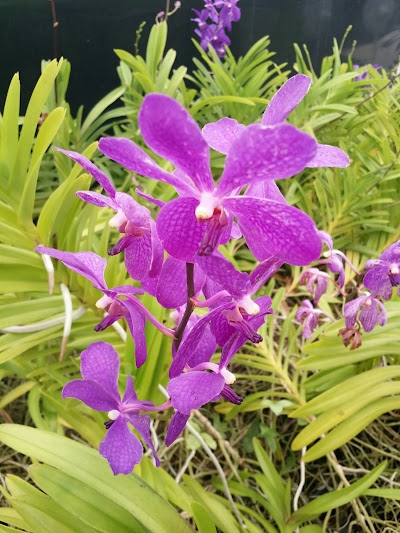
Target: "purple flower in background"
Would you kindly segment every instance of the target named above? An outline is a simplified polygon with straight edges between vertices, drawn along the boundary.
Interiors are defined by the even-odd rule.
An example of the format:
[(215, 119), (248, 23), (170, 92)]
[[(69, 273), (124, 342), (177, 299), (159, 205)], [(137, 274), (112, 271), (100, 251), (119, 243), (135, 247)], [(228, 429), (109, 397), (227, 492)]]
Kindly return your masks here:
[[(144, 330), (146, 317), (167, 336), (174, 337), (173, 332), (157, 321), (134, 295), (143, 293), (142, 289), (131, 286), (122, 286), (108, 289), (104, 276), (107, 261), (93, 252), (65, 252), (50, 248), (39, 246), (34, 250), (40, 253), (48, 255), (61, 261), (65, 266), (83, 276), (94, 284), (92, 285), (105, 295), (96, 302), (97, 308), (104, 309), (108, 314), (95, 328), (96, 331), (102, 331), (122, 317), (126, 319), (131, 334), (135, 344), (135, 357), (137, 368), (145, 362), (147, 356), (146, 341)], [(124, 296), (126, 300), (121, 300), (117, 296)]]
[(366, 288), (372, 291), (376, 296), (380, 296), (386, 300), (390, 299), (392, 295), (392, 291), (393, 287), (398, 287), (397, 293), (400, 297), (400, 239), (386, 249), (378, 260), (368, 260), (365, 267), (368, 271), (364, 277), (363, 283)]
[(386, 324), (387, 317), (385, 308), (381, 301), (376, 298), (372, 295), (368, 293), (368, 294), (359, 297), (345, 304), (344, 313), (345, 322), (347, 330), (353, 328), (356, 323), (357, 316), (363, 327), (366, 332), (369, 332), (373, 330), (377, 323), (382, 326)]
[(233, 215), (237, 218), (238, 225), (250, 249), (258, 260), (262, 261), (273, 255), (279, 256), (283, 262), (303, 266), (318, 258), (321, 250), (321, 240), (313, 220), (299, 210), (284, 203), (264, 198), (239, 195), (240, 190), (247, 185), (271, 180), (288, 178), (303, 170), (314, 157), (317, 149), (316, 140), (286, 123), (266, 127), (255, 123), (242, 131), (231, 145), (220, 181), (215, 188), (211, 172), (209, 148), (197, 124), (182, 106), (167, 96), (158, 94), (150, 94), (145, 97), (138, 118), (140, 130), (145, 141), (154, 152), (170, 161), (177, 168), (173, 174), (168, 173), (160, 168), (147, 154), (131, 141), (121, 138), (106, 138), (100, 140), (99, 147), (104, 154), (129, 169), (142, 175), (169, 183), (175, 187), (180, 197), (169, 202), (161, 209), (156, 222), (159, 237), (166, 251), (175, 258), (188, 262), (195, 262), (197, 255), (211, 255), (218, 245), (226, 243), (230, 238)]
[(316, 268), (310, 268), (304, 271), (303, 271), (300, 277), (299, 283), (306, 286), (307, 290), (314, 295), (314, 304), (317, 305), (319, 301), (322, 296), (327, 290), (328, 285), (328, 281), (331, 279), (329, 275), (323, 272)]
[(151, 402), (138, 400), (134, 390), (132, 376), (127, 376), (125, 392), (121, 400), (118, 388), (118, 381), (120, 361), (117, 353), (110, 344), (103, 342), (97, 342), (90, 345), (81, 355), (81, 372), (83, 379), (70, 381), (63, 389), (62, 398), (74, 398), (84, 403), (91, 408), (103, 412), (108, 412), (109, 422), (106, 422), (107, 432), (105, 439), (101, 442), (99, 450), (109, 463), (114, 475), (121, 474), (129, 474), (141, 460), (143, 452), (142, 444), (129, 428), (128, 424), (132, 425), (152, 451), (157, 467), (160, 463), (150, 436), (150, 418), (146, 415), (139, 414), (141, 410), (149, 411), (158, 410)]
[(200, 44), (203, 50), (207, 51), (210, 44), (215, 50), (219, 57), (224, 57), (226, 53), (225, 47), (230, 45), (231, 41), (224, 31), (231, 31), (232, 27), (232, 22), (237, 22), (240, 18), (240, 10), (237, 6), (238, 0), (206, 0), (204, 8), (200, 11), (193, 9), (196, 17), (190, 20), (197, 23), (198, 27), (195, 32), (200, 38)]
[(333, 248), (333, 241), (331, 236), (327, 233), (323, 231), (319, 231), (322, 239), (327, 245), (330, 251), (323, 255), (328, 259), (320, 260), (318, 264), (325, 264), (332, 273), (339, 274), (338, 283), (339, 287), (343, 289), (345, 282), (345, 277), (344, 262), (346, 262), (355, 273), (359, 275), (360, 273), (350, 261), (343, 252), (340, 251)]
[(139, 204), (128, 194), (117, 192), (106, 175), (89, 160), (78, 153), (57, 148), (57, 150), (65, 154), (85, 169), (101, 186), (109, 196), (108, 197), (92, 191), (78, 191), (77, 196), (86, 202), (93, 204), (99, 207), (108, 207), (115, 211), (116, 215), (109, 222), (110, 226), (116, 228), (118, 232), (124, 235), (108, 253), (113, 256), (123, 251), (126, 268), (129, 274), (134, 280), (142, 280), (148, 277), (154, 277), (159, 273), (163, 260), (163, 250), (156, 231), (155, 224), (148, 210)]
[(307, 339), (311, 338), (314, 331), (318, 326), (320, 311), (314, 307), (310, 301), (306, 299), (302, 301), (301, 305), (296, 313), (296, 319), (300, 322), (305, 324), (302, 331), (302, 336)]
[[(354, 78), (354, 81), (361, 81), (369, 77), (369, 74), (367, 70), (361, 73), (361, 74)], [(383, 67), (378, 64), (371, 64), (370, 66), (376, 70), (378, 70), (378, 71), (383, 69)], [(353, 66), (354, 70), (358, 70), (363, 69), (368, 65), (361, 66), (357, 64), (353, 64)]]

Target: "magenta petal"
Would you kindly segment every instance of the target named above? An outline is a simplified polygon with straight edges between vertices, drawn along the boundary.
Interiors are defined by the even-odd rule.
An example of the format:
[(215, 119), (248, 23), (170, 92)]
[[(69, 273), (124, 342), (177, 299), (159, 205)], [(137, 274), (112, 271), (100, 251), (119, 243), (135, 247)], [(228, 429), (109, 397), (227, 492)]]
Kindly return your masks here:
[(143, 176), (163, 182), (168, 183), (173, 186), (185, 187), (185, 185), (176, 177), (162, 169), (157, 164), (147, 153), (134, 143), (128, 139), (124, 138), (102, 138), (99, 142), (99, 150), (110, 159), (120, 164), (126, 168)]
[(86, 380), (96, 381), (98, 383), (115, 398), (118, 403), (120, 397), (118, 389), (118, 380), (120, 364), (120, 360), (117, 351), (109, 344), (101, 341), (90, 344), (87, 349), (82, 352), (81, 357), (81, 371), (82, 377)]
[(155, 198), (150, 194), (140, 190), (141, 189), (137, 188), (135, 190), (136, 194), (144, 198), (155, 205), (161, 208), (162, 207), (165, 205), (165, 202), (161, 200)]
[(119, 401), (119, 395), (117, 400), (103, 387), (97, 382), (85, 379), (83, 380), (73, 380), (65, 385), (62, 391), (62, 398), (74, 398), (84, 403), (89, 407), (98, 411), (102, 411), (106, 412), (118, 409)]
[(196, 324), (192, 327), (187, 336), (180, 346), (176, 356), (172, 362), (169, 373), (169, 377), (173, 378), (180, 375), (187, 363), (190, 363), (191, 358), (194, 354), (198, 345), (202, 339), (206, 329), (207, 324), (224, 309), (232, 305), (231, 303), (224, 303), (211, 311), (199, 319)]
[(125, 193), (117, 192), (115, 199), (117, 204), (123, 212), (128, 220), (128, 221), (132, 222), (135, 226), (144, 228), (148, 227), (151, 217), (149, 210), (134, 200), (129, 194)]
[(213, 372), (197, 371), (185, 373), (176, 378), (172, 379), (167, 386), (167, 390), (170, 396), (173, 407), (178, 411), (184, 414), (189, 415), (192, 410), (198, 409), (219, 395), (225, 383), (222, 375)]
[(141, 237), (132, 237), (129, 244), (124, 253), (124, 260), (126, 268), (131, 278), (139, 281), (147, 276), (150, 270), (152, 259), (152, 245), (151, 234), (149, 233)]
[[(170, 256), (165, 261), (160, 274), (157, 289), (157, 300), (164, 308), (177, 308), (187, 303), (188, 296), (187, 292), (186, 271), (186, 263)], [(194, 278), (195, 294), (199, 293), (204, 283), (205, 277), (201, 269), (195, 266), (194, 271)]]
[(126, 316), (127, 323), (135, 345), (135, 358), (137, 369), (146, 361), (147, 353), (145, 331), (145, 319), (141, 312), (136, 307), (132, 301), (128, 300), (120, 300), (119, 302), (128, 312)]
[[(217, 344), (222, 347), (226, 344), (231, 337), (235, 334), (237, 330), (233, 326), (229, 324), (225, 316), (221, 313), (220, 313), (214, 317), (210, 323), (211, 331), (216, 340)], [(243, 336), (245, 343), (247, 340), (247, 338)]]
[(223, 205), (235, 214), (244, 237), (251, 251), (260, 262), (275, 254), (284, 262), (298, 266), (304, 266), (319, 258), (322, 247), (321, 238), (313, 221), (308, 215), (293, 207), (284, 204), (263, 199), (246, 197), (231, 197), (223, 200)]
[(154, 445), (152, 441), (150, 429), (150, 418), (145, 415), (133, 413), (128, 413), (126, 417), (130, 423), (142, 437), (144, 441), (151, 450), (153, 454), (155, 460), (156, 466), (160, 466), (160, 461), (157, 455)]
[[(120, 239), (119, 239), (115, 245), (110, 249), (108, 251), (108, 255), (112, 256), (116, 255), (120, 253), (136, 241), (137, 241), (137, 237), (136, 237), (132, 235), (125, 235)], [(132, 278), (135, 279), (139, 279), (137, 278)]]
[(150, 277), (158, 276), (161, 271), (164, 261), (164, 250), (162, 246), (161, 242), (158, 236), (156, 228), (156, 223), (151, 219), (150, 224), (151, 240), (152, 256), (150, 269), (148, 273)]
[(196, 349), (190, 359), (190, 364), (193, 368), (204, 362), (209, 362), (216, 350), (217, 344), (214, 336), (211, 332), (209, 324), (207, 325), (204, 331), (201, 341), (198, 345)]
[(378, 320), (378, 309), (376, 304), (374, 300), (372, 300), (372, 305), (364, 305), (361, 310), (359, 317), (359, 319), (365, 331), (369, 332), (373, 330)]
[(373, 291), (381, 296), (386, 300), (390, 299), (392, 295), (392, 287), (388, 273), (388, 268), (384, 266), (377, 266), (366, 273), (363, 279), (363, 284), (368, 290)]
[(166, 446), (169, 446), (177, 439), (184, 429), (188, 420), (190, 415), (186, 415), (176, 411), (171, 420), (167, 433), (165, 441)]
[(156, 224), (159, 237), (164, 248), (168, 253), (177, 259), (188, 262), (193, 262), (196, 254), (202, 241), (206, 228), (206, 224), (199, 223), (195, 215), (195, 209), (200, 202), (194, 198), (188, 198), (186, 197), (173, 200), (164, 206), (161, 210), (157, 218)]
[(261, 262), (253, 271), (250, 275), (251, 285), (252, 283), (252, 289), (251, 294), (254, 294), (280, 269), (284, 262), (278, 257), (273, 256)]
[(173, 163), (178, 169), (182, 170), (189, 176), (200, 191), (210, 191), (214, 188), (209, 159), (209, 148), (201, 133), (198, 125), (183, 106), (171, 98), (165, 95), (155, 93), (147, 95), (144, 99), (139, 113), (138, 120), (142, 136), (149, 147), (157, 154)]
[(94, 177), (94, 178), (109, 195), (112, 199), (114, 197), (116, 192), (114, 187), (111, 183), (108, 177), (89, 160), (82, 155), (76, 152), (64, 150), (60, 148), (56, 148), (59, 152), (63, 153), (69, 157), (75, 162), (79, 164), (85, 170)]
[(127, 375), (126, 380), (126, 385), (124, 394), (122, 399), (122, 403), (124, 404), (136, 402), (138, 401), (137, 395), (136, 394), (134, 388), (133, 378), (129, 375)]
[(131, 473), (135, 465), (140, 462), (143, 454), (143, 449), (142, 445), (136, 436), (129, 429), (126, 420), (121, 414), (113, 423), (107, 431), (106, 437), (101, 443), (99, 449), (100, 454), (106, 458), (109, 463), (114, 475), (121, 474), (127, 474)]
[(273, 97), (263, 115), (262, 120), (262, 125), (272, 125), (280, 123), (286, 120), (289, 115), (297, 106), (308, 92), (311, 84), (311, 79), (303, 74), (299, 74), (290, 78), (277, 92)]
[(245, 126), (237, 122), (236, 120), (224, 117), (216, 122), (207, 124), (202, 128), (202, 135), (210, 147), (219, 152), (226, 155), (228, 153), (233, 142), (236, 138), (245, 128)]
[(286, 203), (285, 199), (279, 188), (274, 181), (270, 180), (265, 181), (249, 185), (246, 190), (245, 195), (251, 197), (257, 197), (272, 200), (277, 202)]
[(107, 207), (117, 211), (117, 207), (115, 201), (111, 198), (110, 198), (98, 193), (90, 191), (77, 191), (76, 196), (86, 202), (97, 206), (98, 207)]
[(104, 273), (107, 263), (105, 259), (92, 252), (65, 252), (43, 246), (39, 246), (34, 249), (40, 253), (49, 255), (54, 258), (60, 260), (66, 266), (72, 270), (83, 276), (93, 283), (94, 287), (102, 291), (107, 288), (104, 277)]
[(337, 147), (323, 144), (318, 144), (316, 153), (312, 160), (307, 163), (307, 168), (329, 167), (333, 167), (344, 168), (350, 165), (350, 160), (348, 156), (344, 151)]
[(216, 254), (209, 256), (201, 256), (197, 257), (196, 262), (207, 275), (214, 281), (219, 284), (232, 295), (239, 298), (248, 293), (251, 289), (250, 278), (247, 273), (237, 271), (233, 265), (222, 256)]
[(360, 308), (367, 298), (367, 296), (361, 296), (345, 304), (344, 311), (344, 316), (345, 320), (346, 328), (351, 329), (355, 325), (357, 314)]
[(291, 125), (283, 123), (272, 127), (267, 127), (256, 124), (250, 125), (233, 143), (226, 159), (225, 168), (217, 188), (220, 197), (239, 187), (266, 180), (272, 180), (289, 178), (302, 171), (312, 159), (316, 152), (317, 144), (314, 138)]

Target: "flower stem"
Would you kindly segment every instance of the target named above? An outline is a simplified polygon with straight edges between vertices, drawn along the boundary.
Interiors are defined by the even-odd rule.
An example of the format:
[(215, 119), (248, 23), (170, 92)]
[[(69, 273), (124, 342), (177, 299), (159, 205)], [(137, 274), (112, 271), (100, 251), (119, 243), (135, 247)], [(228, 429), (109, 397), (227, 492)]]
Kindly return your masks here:
[(194, 307), (192, 300), (195, 295), (194, 280), (194, 263), (186, 263), (187, 288), (188, 296), (185, 312), (181, 321), (175, 332), (175, 347), (177, 351), (181, 343), (184, 331), (191, 315), (193, 313)]

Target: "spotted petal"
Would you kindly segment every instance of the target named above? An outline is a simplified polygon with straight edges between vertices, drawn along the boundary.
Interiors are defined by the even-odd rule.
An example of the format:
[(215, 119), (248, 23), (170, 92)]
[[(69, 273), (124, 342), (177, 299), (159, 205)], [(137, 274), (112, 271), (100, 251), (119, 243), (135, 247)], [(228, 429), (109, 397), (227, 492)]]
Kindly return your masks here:
[(337, 147), (323, 144), (318, 144), (316, 153), (312, 160), (307, 163), (307, 168), (329, 167), (333, 167), (344, 168), (350, 165), (350, 160), (348, 156), (344, 151)]
[(262, 125), (272, 125), (280, 123), (284, 121), (303, 99), (309, 90), (311, 83), (311, 79), (303, 74), (299, 74), (290, 78), (277, 92), (273, 97), (263, 115), (262, 120)]
[(150, 428), (150, 418), (146, 415), (135, 413), (130, 413), (126, 415), (126, 417), (132, 425), (141, 436), (145, 442), (152, 451), (156, 466), (160, 466), (160, 461), (157, 454), (151, 437)]
[(138, 120), (142, 136), (146, 143), (155, 153), (168, 160), (175, 166), (186, 173), (200, 191), (211, 191), (213, 187), (213, 181), (211, 173), (209, 158), (209, 148), (197, 124), (184, 107), (170, 97), (160, 94), (150, 94), (145, 97), (139, 113)]
[(293, 265), (304, 266), (319, 258), (322, 246), (321, 239), (314, 222), (309, 216), (292, 206), (264, 199), (247, 197), (231, 197), (223, 200), (223, 205), (237, 217), (238, 224), (251, 251), (258, 260), (262, 261), (273, 255), (277, 256), (285, 262)]
[(40, 253), (49, 255), (54, 258), (60, 260), (65, 266), (83, 276), (93, 283), (94, 287), (102, 291), (107, 288), (104, 277), (104, 273), (107, 263), (105, 259), (92, 252), (65, 252), (43, 246), (39, 246), (34, 249)]
[(200, 256), (196, 259), (197, 263), (206, 274), (214, 281), (222, 286), (226, 290), (235, 297), (241, 297), (249, 292), (251, 287), (250, 278), (247, 273), (237, 271), (231, 262), (227, 261), (223, 256), (214, 254), (210, 256)]
[(193, 371), (182, 374), (178, 377), (171, 380), (167, 386), (167, 390), (170, 396), (173, 407), (183, 414), (189, 415), (192, 410), (198, 409), (219, 395), (225, 383), (222, 375), (212, 372), (210, 373), (202, 371)]
[(119, 397), (117, 399), (105, 389), (99, 383), (92, 380), (85, 380), (73, 380), (65, 385), (62, 391), (62, 398), (74, 398), (82, 402), (91, 408), (100, 411), (107, 412), (113, 410), (118, 409), (118, 403)]
[(118, 389), (118, 380), (120, 364), (120, 360), (116, 350), (109, 344), (101, 341), (90, 344), (87, 349), (82, 352), (81, 357), (81, 371), (82, 377), (86, 380), (92, 380), (98, 383), (112, 396), (118, 401), (120, 397)]
[(107, 431), (106, 437), (101, 443), (99, 449), (100, 454), (106, 458), (109, 463), (114, 475), (121, 474), (127, 474), (131, 473), (135, 465), (140, 462), (143, 454), (143, 449), (142, 445), (136, 436), (132, 433), (128, 427), (126, 419), (121, 414), (113, 423)]
[(204, 138), (210, 147), (223, 154), (228, 154), (232, 144), (236, 138), (246, 127), (235, 120), (224, 117), (216, 122), (207, 124), (203, 127), (202, 132)]
[(283, 123), (272, 127), (267, 127), (257, 124), (250, 125), (243, 133), (239, 135), (233, 143), (227, 156), (224, 171), (216, 191), (221, 196), (232, 191), (236, 188), (266, 180), (272, 180), (289, 178), (302, 171), (312, 159), (316, 153), (317, 145), (315, 139), (291, 125)]
[(164, 206), (158, 215), (156, 223), (158, 235), (165, 250), (175, 258), (188, 262), (194, 262), (195, 256), (198, 250), (206, 229), (206, 224), (199, 223), (195, 215), (195, 209), (200, 202), (194, 198), (185, 197), (173, 200)]
[(101, 186), (108, 193), (111, 198), (114, 198), (116, 191), (114, 187), (111, 183), (108, 177), (89, 160), (84, 156), (76, 152), (64, 150), (60, 148), (55, 148), (60, 152), (66, 155), (86, 170)]
[[(167, 183), (175, 187), (185, 188), (185, 183), (175, 176), (163, 170), (157, 164), (147, 153), (134, 143), (128, 139), (124, 138), (102, 138), (99, 142), (99, 150), (110, 159), (120, 164), (126, 168), (143, 176), (163, 182)], [(186, 184), (186, 188), (191, 192), (190, 184)]]
[(190, 415), (186, 415), (176, 411), (171, 420), (167, 433), (165, 440), (166, 446), (169, 446), (177, 439), (184, 429), (188, 420)]
[[(160, 275), (157, 287), (157, 300), (164, 308), (176, 308), (186, 304), (188, 298), (186, 278), (186, 263), (170, 256), (166, 260), (163, 265)], [(196, 266), (194, 269), (194, 280), (195, 294), (199, 293), (204, 283), (205, 279), (203, 271)]]

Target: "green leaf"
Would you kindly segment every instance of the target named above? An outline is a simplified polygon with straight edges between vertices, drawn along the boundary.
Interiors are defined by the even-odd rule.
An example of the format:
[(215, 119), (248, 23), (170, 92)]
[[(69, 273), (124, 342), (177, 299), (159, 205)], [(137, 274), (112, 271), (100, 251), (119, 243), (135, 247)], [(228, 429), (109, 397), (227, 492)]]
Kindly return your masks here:
[(20, 87), (19, 76), (17, 72), (13, 77), (9, 87), (4, 108), (3, 117), (0, 133), (0, 179), (1, 187), (4, 191), (8, 186), (8, 182), (16, 156), (18, 144), (18, 137), (19, 127), (18, 123), (20, 102)]
[(217, 533), (215, 525), (208, 511), (204, 506), (197, 502), (193, 502), (191, 506), (193, 514), (194, 519), (196, 523), (199, 533)]
[(131, 513), (143, 526), (155, 533), (168, 533), (172, 530), (177, 533), (190, 531), (189, 527), (176, 511), (135, 474), (114, 477), (105, 459), (100, 456), (98, 452), (84, 445), (56, 434), (14, 424), (3, 424), (0, 428), (0, 441), (18, 451), (56, 468), (80, 481), (89, 485), (102, 494)]
[(335, 509), (350, 502), (361, 495), (376, 481), (386, 468), (387, 462), (384, 461), (363, 478), (347, 487), (318, 497), (316, 499), (302, 507), (299, 510), (292, 514), (288, 521), (288, 524), (297, 526), (305, 521), (313, 519), (330, 510)]
[(29, 472), (36, 485), (69, 513), (99, 531), (106, 533), (113, 531), (124, 533), (147, 531), (130, 513), (90, 486), (74, 478), (53, 467), (38, 464), (30, 467)]
[(23, 186), (26, 177), (31, 150), (39, 118), (44, 108), (45, 103), (54, 85), (54, 82), (62, 63), (62, 59), (58, 64), (54, 59), (46, 68), (40, 77), (35, 87), (29, 102), (19, 140), (17, 153), (9, 184), (9, 189), (13, 197), (19, 201)]
[(23, 224), (27, 224), (31, 222), (36, 191), (37, 180), (42, 159), (44, 155), (54, 138), (64, 119), (66, 112), (64, 108), (59, 107), (53, 110), (48, 116), (41, 127), (35, 143), (29, 168), (25, 183), (23, 187), (21, 200), (19, 205), (18, 218)]
[(26, 381), (13, 388), (6, 394), (0, 399), (0, 409), (4, 409), (7, 405), (28, 392), (37, 384), (33, 381)]

